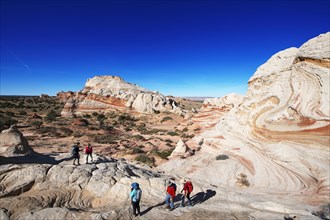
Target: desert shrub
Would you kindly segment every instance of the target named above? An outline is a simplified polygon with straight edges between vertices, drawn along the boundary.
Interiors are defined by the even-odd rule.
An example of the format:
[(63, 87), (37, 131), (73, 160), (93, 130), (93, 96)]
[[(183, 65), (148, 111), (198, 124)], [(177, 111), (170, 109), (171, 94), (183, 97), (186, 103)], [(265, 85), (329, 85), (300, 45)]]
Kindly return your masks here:
[(92, 114), (95, 118), (96, 116), (97, 118), (98, 114), (97, 112), (93, 112)]
[(160, 111), (158, 110), (153, 109), (153, 112), (156, 114), (160, 114)]
[(166, 121), (173, 120), (173, 118), (169, 116), (166, 116), (162, 118), (161, 123), (165, 122)]
[(181, 131), (183, 132), (187, 132), (188, 130), (188, 128), (185, 128)]
[(74, 132), (70, 129), (65, 127), (61, 127), (63, 128), (60, 128), (60, 131), (63, 135), (65, 137), (71, 136), (73, 133)]
[(15, 113), (11, 111), (7, 111), (6, 114), (7, 115), (12, 117), (15, 116)]
[(25, 111), (20, 111), (19, 114), (22, 115), (27, 115), (27, 112)]
[(196, 132), (202, 130), (199, 128), (195, 128), (194, 131)]
[(132, 154), (136, 154), (145, 153), (141, 148), (137, 147), (136, 147), (132, 149)]
[(57, 115), (56, 111), (52, 109), (53, 110), (50, 110), (47, 114), (44, 119), (46, 122), (52, 122), (56, 119)]
[(170, 139), (165, 139), (165, 142), (169, 143), (173, 143), (174, 142)]
[(129, 127), (125, 127), (124, 129), (126, 132), (131, 131), (133, 130)]
[(10, 117), (0, 117), (0, 130), (8, 129), (11, 125), (17, 124), (18, 121)]
[(173, 147), (173, 149), (161, 151), (155, 151), (156, 155), (163, 159), (166, 159), (166, 161), (171, 154), (174, 149)]
[(184, 138), (190, 139), (194, 137), (194, 134), (189, 135), (184, 133), (185, 134), (183, 134), (179, 137)]
[(15, 104), (7, 101), (6, 101), (0, 104), (1, 109), (2, 108), (14, 108), (17, 106)]
[(170, 131), (166, 133), (171, 136), (175, 136), (180, 135), (178, 133), (173, 131)]
[(44, 123), (40, 120), (34, 120), (30, 122), (30, 125), (36, 129), (39, 129), (43, 124)]
[(114, 126), (110, 125), (106, 125), (104, 124), (102, 128), (104, 130), (110, 132), (114, 130)]
[(154, 159), (153, 157), (149, 157), (145, 155), (139, 155), (135, 157), (135, 160), (149, 165), (153, 165), (155, 160)]
[(172, 147), (174, 146), (170, 143), (166, 143), (166, 146), (171, 147)]
[(216, 160), (224, 160), (229, 159), (229, 156), (224, 154), (221, 154), (216, 156)]
[(98, 143), (105, 144), (112, 144), (116, 143), (114, 136), (106, 134), (102, 134), (104, 135), (98, 135), (94, 136), (94, 141)]
[(134, 117), (127, 114), (122, 114), (118, 117), (118, 121), (122, 122), (125, 121), (136, 121), (136, 119)]
[(135, 135), (131, 137), (135, 139), (138, 140), (143, 141), (146, 139), (141, 135)]
[(83, 118), (79, 119), (79, 122), (81, 126), (88, 126), (89, 125), (89, 121), (86, 119)]
[(109, 118), (113, 118), (117, 117), (117, 116), (116, 112), (112, 111), (110, 112), (109, 112), (105, 115)]
[(91, 118), (91, 115), (87, 114), (84, 114), (83, 117), (86, 118)]
[(107, 117), (103, 114), (98, 114), (96, 117), (97, 121), (99, 121), (100, 122), (105, 120), (106, 118)]

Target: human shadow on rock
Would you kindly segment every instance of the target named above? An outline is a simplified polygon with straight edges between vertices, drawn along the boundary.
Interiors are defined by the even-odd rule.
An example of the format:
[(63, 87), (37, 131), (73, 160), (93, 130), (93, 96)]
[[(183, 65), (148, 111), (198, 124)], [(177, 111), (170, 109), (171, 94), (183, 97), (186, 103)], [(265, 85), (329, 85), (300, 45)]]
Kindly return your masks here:
[[(141, 214), (141, 215), (145, 214), (150, 211), (154, 208), (158, 207), (163, 206), (167, 203), (165, 203), (165, 198), (164, 196), (164, 201), (153, 206), (148, 207), (147, 209), (142, 211)], [(179, 193), (181, 194), (177, 194), (174, 199), (174, 203), (175, 202), (181, 201), (181, 199), (183, 195), (184, 194)], [(177, 207), (176, 205), (175, 207)]]
[(212, 197), (216, 195), (216, 191), (208, 189), (208, 190), (205, 191), (207, 192), (199, 192), (191, 197), (191, 200), (193, 204), (203, 203), (204, 202)]
[(64, 161), (68, 161), (74, 159), (71, 157), (64, 158), (57, 160), (51, 155), (46, 155), (34, 152), (31, 153), (26, 155), (18, 156), (6, 157), (0, 156), (0, 165), (11, 164), (54, 164), (52, 165), (58, 164)]

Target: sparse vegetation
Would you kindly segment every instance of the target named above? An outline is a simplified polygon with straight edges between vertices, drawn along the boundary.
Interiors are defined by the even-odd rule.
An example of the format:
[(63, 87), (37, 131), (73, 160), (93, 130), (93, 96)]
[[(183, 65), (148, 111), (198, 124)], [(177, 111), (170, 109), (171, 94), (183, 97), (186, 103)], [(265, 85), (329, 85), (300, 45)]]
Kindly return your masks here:
[(114, 141), (117, 139), (114, 136), (105, 134), (103, 135), (98, 135), (94, 136), (94, 141), (98, 143), (105, 144), (113, 144), (118, 142)]
[(8, 129), (10, 126), (18, 123), (18, 121), (10, 117), (0, 117), (0, 130)]
[(155, 150), (157, 151), (154, 151), (157, 156), (163, 159), (166, 159), (166, 161), (171, 154), (174, 149), (173, 147), (173, 149), (161, 151)]
[(216, 160), (224, 160), (229, 159), (229, 156), (224, 154), (221, 154), (216, 156)]
[(149, 165), (153, 165), (155, 161), (153, 157), (149, 157), (145, 155), (141, 155), (143, 154), (137, 156), (136, 155), (135, 160)]
[(169, 116), (166, 116), (162, 118), (161, 123), (165, 122), (166, 121), (173, 120), (173, 118)]
[(167, 132), (168, 135), (173, 136), (178, 136), (179, 134), (178, 133), (173, 131), (171, 131)]
[(30, 125), (36, 129), (39, 129), (43, 124), (44, 123), (40, 120), (35, 120), (31, 121)]

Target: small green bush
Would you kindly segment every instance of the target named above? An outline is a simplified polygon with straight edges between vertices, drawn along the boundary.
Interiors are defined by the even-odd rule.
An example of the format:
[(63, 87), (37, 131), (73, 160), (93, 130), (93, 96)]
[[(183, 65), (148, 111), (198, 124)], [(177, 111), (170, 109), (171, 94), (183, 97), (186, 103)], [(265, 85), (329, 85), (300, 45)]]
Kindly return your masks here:
[(136, 162), (137, 161), (141, 161), (140, 162), (150, 165), (153, 165), (155, 160), (154, 159), (153, 157), (149, 157), (145, 155), (139, 155), (135, 157)]
[(224, 154), (219, 154), (221, 155), (216, 156), (216, 160), (224, 160), (229, 159), (229, 156)]
[(143, 141), (146, 139), (141, 135), (136, 135), (132, 136), (132, 137), (137, 140)]
[(19, 114), (22, 115), (27, 115), (27, 112), (25, 111), (20, 111)]
[(171, 136), (175, 136), (180, 135), (176, 132), (170, 131), (166, 133)]
[(173, 118), (169, 116), (167, 116), (163, 117), (163, 119), (161, 120), (161, 124), (162, 123), (166, 121), (173, 120)]
[(8, 129), (11, 125), (17, 124), (18, 122), (17, 120), (13, 119), (10, 117), (0, 117), (0, 130)]
[(50, 110), (47, 114), (44, 119), (46, 122), (51, 122), (55, 121), (55, 120), (57, 116), (57, 115), (56, 111), (52, 109), (53, 110)]
[(174, 148), (170, 150), (159, 151), (155, 151), (156, 155), (163, 159), (166, 159), (166, 161), (171, 154), (174, 149)]
[(136, 147), (132, 149), (132, 154), (136, 154), (145, 153), (141, 148), (137, 147)]
[(35, 128), (38, 129), (43, 125), (43, 122), (40, 120), (35, 120), (31, 121), (30, 125)]

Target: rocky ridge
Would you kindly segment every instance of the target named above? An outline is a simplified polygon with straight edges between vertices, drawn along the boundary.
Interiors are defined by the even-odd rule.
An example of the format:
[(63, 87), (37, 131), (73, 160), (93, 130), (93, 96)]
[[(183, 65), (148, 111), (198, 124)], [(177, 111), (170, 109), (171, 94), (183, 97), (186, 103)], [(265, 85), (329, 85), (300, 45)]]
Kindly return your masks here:
[[(87, 80), (84, 88), (68, 99), (61, 113), (62, 116), (69, 116), (73, 114), (79, 114), (102, 111), (115, 110), (115, 109), (122, 110), (132, 109), (144, 113), (150, 113), (150, 114), (158, 112), (169, 111), (179, 114), (183, 114), (185, 113), (177, 104), (174, 99), (165, 96), (157, 92), (153, 92), (131, 83), (126, 82), (121, 78), (117, 76), (96, 76)], [(67, 97), (63, 93), (61, 96)]]

